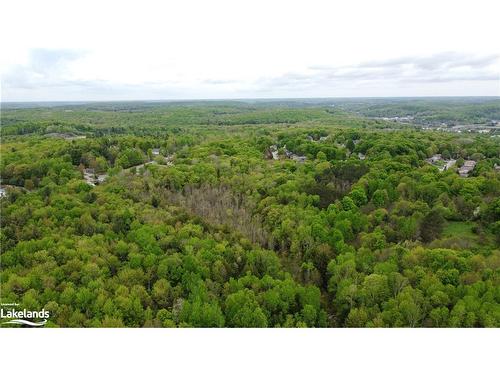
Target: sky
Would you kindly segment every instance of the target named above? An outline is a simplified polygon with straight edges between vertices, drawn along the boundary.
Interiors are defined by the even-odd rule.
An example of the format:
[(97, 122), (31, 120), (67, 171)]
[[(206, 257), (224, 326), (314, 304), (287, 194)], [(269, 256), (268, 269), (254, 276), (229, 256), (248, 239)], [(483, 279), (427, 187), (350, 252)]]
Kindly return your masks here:
[(229, 0), (135, 1), (91, 1), (16, 0), (2, 3), (0, 71), (2, 101), (164, 100), (261, 98), (441, 96), (500, 96), (500, 49), (498, 25), (499, 1), (424, 0), (330, 1)]

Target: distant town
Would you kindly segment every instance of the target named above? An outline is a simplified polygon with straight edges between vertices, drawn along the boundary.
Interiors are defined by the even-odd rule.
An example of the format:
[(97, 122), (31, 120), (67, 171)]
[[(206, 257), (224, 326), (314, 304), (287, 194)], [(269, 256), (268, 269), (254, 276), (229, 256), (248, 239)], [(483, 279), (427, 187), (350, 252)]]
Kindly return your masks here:
[(446, 132), (457, 133), (471, 133), (488, 134), (492, 136), (500, 136), (500, 120), (492, 120), (485, 124), (457, 124), (450, 121), (448, 122), (442, 122), (437, 124), (433, 123), (420, 123), (412, 116), (404, 116), (400, 117), (396, 116), (394, 117), (374, 117), (374, 119), (395, 123), (412, 125), (423, 130), (429, 130)]

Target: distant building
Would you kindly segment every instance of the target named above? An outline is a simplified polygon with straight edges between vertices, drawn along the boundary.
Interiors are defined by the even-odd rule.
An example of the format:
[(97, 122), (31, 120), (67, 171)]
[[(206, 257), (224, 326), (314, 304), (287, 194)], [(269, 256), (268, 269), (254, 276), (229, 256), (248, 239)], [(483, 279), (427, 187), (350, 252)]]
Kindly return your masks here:
[(435, 154), (430, 158), (426, 159), (427, 162), (432, 165), (437, 167), (440, 172), (446, 171), (450, 168), (455, 165), (456, 161), (455, 159), (443, 159), (441, 154)]
[(441, 167), (439, 167), (439, 170), (442, 172), (447, 170), (456, 164), (456, 160), (455, 159), (451, 159), (446, 162), (446, 164)]
[(108, 177), (108, 175), (106, 174), (100, 174), (102, 175), (97, 175), (97, 177), (96, 181), (99, 183), (103, 183)]
[(461, 168), (458, 169), (458, 172), (461, 177), (468, 177), (469, 173), (475, 168), (476, 162), (473, 160), (466, 160)]
[(160, 149), (158, 148), (153, 148), (152, 150), (152, 154), (153, 156), (157, 156), (160, 155)]
[(304, 156), (297, 155), (294, 153), (286, 149), (286, 144), (284, 147), (284, 152), (286, 157), (295, 161), (300, 162), (304, 162), (307, 158)]
[(308, 159), (304, 156), (293, 155), (292, 158), (292, 160), (303, 163), (304, 162)]
[(279, 158), (278, 148), (276, 145), (272, 145), (266, 150), (265, 154), (267, 159), (271, 159), (278, 160)]
[(86, 183), (92, 186), (95, 186), (95, 170), (92, 168), (85, 168), (84, 171), (83, 176)]
[(441, 160), (442, 159), (442, 155), (440, 154), (436, 154), (434, 155), (430, 158), (427, 160), (431, 163), (435, 163)]
[(468, 177), (469, 170), (462, 168), (461, 167), (458, 171), (458, 172), (461, 178), (462, 177)]

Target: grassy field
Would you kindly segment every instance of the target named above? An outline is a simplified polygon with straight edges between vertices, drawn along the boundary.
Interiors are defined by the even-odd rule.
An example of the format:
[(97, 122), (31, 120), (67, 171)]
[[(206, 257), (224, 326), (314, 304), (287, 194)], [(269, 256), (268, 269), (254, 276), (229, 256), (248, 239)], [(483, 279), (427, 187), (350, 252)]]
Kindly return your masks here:
[(448, 222), (443, 231), (443, 236), (446, 237), (464, 236), (471, 237), (476, 237), (477, 235), (472, 232), (473, 224), (469, 222), (456, 222), (450, 221), (452, 222)]

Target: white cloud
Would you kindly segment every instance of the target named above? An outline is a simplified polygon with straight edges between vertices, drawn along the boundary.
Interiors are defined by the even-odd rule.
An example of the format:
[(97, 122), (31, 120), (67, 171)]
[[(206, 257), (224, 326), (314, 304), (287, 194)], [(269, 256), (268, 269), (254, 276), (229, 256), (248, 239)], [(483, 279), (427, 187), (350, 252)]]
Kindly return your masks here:
[[(246, 2), (219, 0), (209, 1), (72, 1), (21, 1), (3, 5), (5, 16), (0, 26), (3, 36), (3, 51), (0, 61), (2, 73), (2, 100), (94, 100), (265, 97), (436, 95), (500, 95), (498, 48), (497, 38), (495, 1), (476, 0), (473, 7), (459, 1), (431, 1), (405, 2), (389, 0), (371, 1), (260, 1)], [(23, 16), (22, 28), (16, 15)]]

